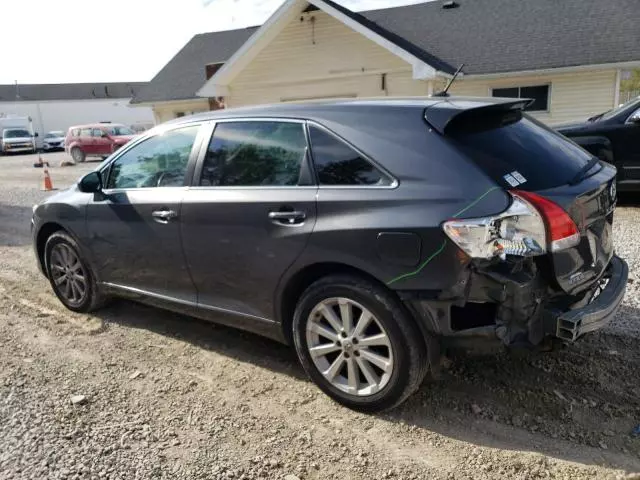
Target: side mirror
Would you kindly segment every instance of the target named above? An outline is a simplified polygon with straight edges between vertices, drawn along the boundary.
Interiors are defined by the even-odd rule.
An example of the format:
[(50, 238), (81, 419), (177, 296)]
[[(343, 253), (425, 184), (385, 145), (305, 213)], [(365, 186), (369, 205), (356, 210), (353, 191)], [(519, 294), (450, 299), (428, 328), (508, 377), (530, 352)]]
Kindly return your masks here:
[(36, 137), (40, 136), (39, 135), (38, 131), (37, 133), (36, 131), (33, 136)]
[(640, 124), (640, 110), (636, 110), (628, 119), (627, 122), (629, 123)]
[(87, 193), (96, 193), (102, 191), (102, 180), (100, 172), (96, 171), (87, 174), (81, 179), (79, 183), (79, 187), (80, 191)]

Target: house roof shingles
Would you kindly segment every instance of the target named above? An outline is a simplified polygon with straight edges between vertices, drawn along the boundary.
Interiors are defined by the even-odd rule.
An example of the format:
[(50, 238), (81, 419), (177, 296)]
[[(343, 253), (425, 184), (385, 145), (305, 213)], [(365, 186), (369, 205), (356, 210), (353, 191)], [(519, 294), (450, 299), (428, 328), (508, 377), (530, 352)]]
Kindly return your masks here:
[(640, 0), (458, 0), (459, 8), (441, 9), (443, 2), (439, 1), (360, 13), (366, 18), (422, 48), (454, 67), (465, 62), (464, 73), (469, 74), (485, 74), (611, 63), (640, 60)]
[(147, 82), (114, 82), (110, 83), (78, 83), (56, 84), (18, 84), (0, 85), (0, 102), (41, 101), (64, 100), (82, 100), (118, 98), (132, 98), (142, 87), (146, 86)]
[(229, 58), (245, 43), (258, 27), (251, 27), (242, 29), (198, 34), (194, 36), (140, 92), (136, 94), (131, 103), (137, 103), (176, 100), (184, 100), (197, 98), (196, 93), (206, 81), (205, 66), (212, 63), (223, 62)]
[[(635, 61), (640, 60), (640, 0), (457, 0), (459, 8), (443, 9), (441, 0), (417, 4), (356, 13), (330, 0), (323, 0), (341, 12), (439, 70), (451, 74), (459, 64), (465, 63), (464, 74), (488, 74)], [(204, 69), (206, 64), (226, 61), (259, 27), (201, 34), (195, 36), (134, 98), (133, 103), (188, 99), (196, 98), (196, 93), (206, 81)]]

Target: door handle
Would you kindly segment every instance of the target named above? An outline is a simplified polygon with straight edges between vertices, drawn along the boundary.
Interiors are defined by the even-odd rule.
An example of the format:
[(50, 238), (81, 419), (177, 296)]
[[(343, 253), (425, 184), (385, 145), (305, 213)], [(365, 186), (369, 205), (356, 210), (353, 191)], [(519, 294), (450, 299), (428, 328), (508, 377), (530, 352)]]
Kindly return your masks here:
[(306, 218), (305, 212), (299, 211), (272, 211), (268, 213), (268, 217), (276, 223), (286, 225), (298, 225), (304, 222)]
[(157, 222), (162, 223), (168, 223), (168, 221), (172, 219), (177, 217), (177, 213), (175, 211), (171, 210), (157, 210), (152, 212), (152, 216)]

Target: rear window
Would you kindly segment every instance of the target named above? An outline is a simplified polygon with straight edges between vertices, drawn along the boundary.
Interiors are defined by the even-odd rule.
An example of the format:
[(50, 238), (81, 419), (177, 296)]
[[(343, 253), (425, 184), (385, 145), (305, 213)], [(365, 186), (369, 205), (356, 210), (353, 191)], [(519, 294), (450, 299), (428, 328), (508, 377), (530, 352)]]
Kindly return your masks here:
[(476, 115), (470, 115), (451, 125), (447, 130), (447, 135), (486, 173), (495, 181), (507, 188), (517, 188), (530, 191), (547, 189), (568, 183), (574, 179), (584, 165), (591, 159), (591, 155), (556, 132), (527, 116), (513, 113), (508, 114)]

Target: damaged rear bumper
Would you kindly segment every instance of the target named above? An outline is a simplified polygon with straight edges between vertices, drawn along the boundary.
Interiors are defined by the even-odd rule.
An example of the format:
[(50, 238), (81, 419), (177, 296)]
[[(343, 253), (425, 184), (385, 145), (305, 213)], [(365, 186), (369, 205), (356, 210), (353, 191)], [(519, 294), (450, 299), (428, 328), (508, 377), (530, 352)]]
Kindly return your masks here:
[(612, 320), (624, 296), (628, 277), (628, 267), (626, 261), (614, 255), (604, 276), (609, 280), (606, 285), (594, 300), (584, 306), (564, 311), (551, 308), (544, 309), (544, 317), (545, 333), (552, 335), (565, 341), (572, 342), (584, 334), (604, 327)]
[[(574, 296), (563, 294), (551, 289), (541, 273), (535, 268), (518, 269), (516, 272), (494, 268), (467, 272), (453, 289), (426, 297), (424, 292), (400, 292), (405, 304), (413, 313), (425, 335), (441, 339), (443, 344), (468, 348), (484, 347), (489, 343), (497, 343), (512, 347), (535, 347), (542, 344), (545, 338), (555, 337), (565, 342), (573, 342), (584, 334), (604, 327), (612, 320), (624, 296), (628, 277), (628, 266), (624, 260), (614, 255), (601, 278), (586, 291)], [(478, 321), (478, 315), (485, 315), (484, 321)]]

